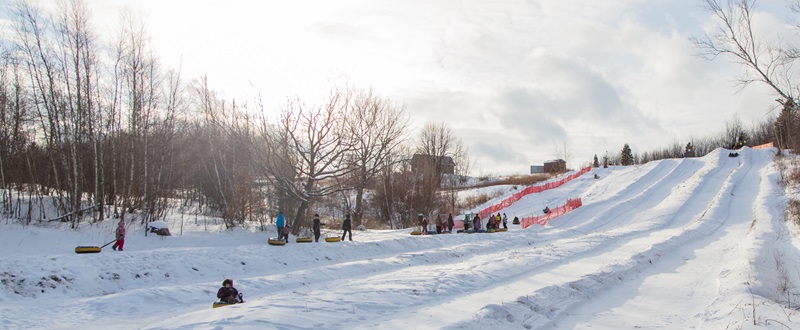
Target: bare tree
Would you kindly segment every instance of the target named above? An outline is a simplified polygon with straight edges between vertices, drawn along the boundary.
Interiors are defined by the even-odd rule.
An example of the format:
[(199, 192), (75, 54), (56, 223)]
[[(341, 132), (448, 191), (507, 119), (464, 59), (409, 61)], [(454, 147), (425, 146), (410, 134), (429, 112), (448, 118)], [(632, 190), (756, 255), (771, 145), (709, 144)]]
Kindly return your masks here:
[(427, 123), (422, 129), (418, 137), (415, 156), (412, 160), (415, 179), (415, 186), (412, 192), (414, 195), (412, 208), (424, 214), (430, 214), (439, 203), (439, 191), (441, 190), (445, 171), (449, 166), (456, 167), (455, 159), (457, 154), (465, 151), (460, 138), (456, 137), (451, 128), (445, 123)]
[(409, 124), (408, 119), (402, 108), (376, 95), (370, 90), (356, 92), (351, 106), (348, 112), (346, 121), (348, 133), (352, 138), (354, 144), (349, 156), (353, 170), (351, 184), (355, 190), (355, 199), (353, 213), (353, 220), (356, 225), (361, 225), (364, 205), (363, 198), (365, 190), (383, 170), (387, 165), (387, 161), (406, 137), (406, 132)]
[(350, 87), (335, 87), (327, 97), (324, 104), (319, 106), (308, 106), (298, 98), (290, 101), (282, 112), (277, 125), (270, 125), (265, 117), (261, 117), (260, 136), (265, 140), (266, 152), (261, 153), (261, 168), (265, 177), (288, 197), (295, 199), (298, 205), (291, 220), (286, 224), (296, 229), (300, 226), (308, 227), (310, 220), (306, 213), (317, 198), (337, 193), (349, 188), (337, 184), (354, 170), (348, 166), (346, 157), (353, 149), (354, 142), (345, 123), (345, 114), (352, 100), (353, 92)]
[(718, 0), (703, 0), (706, 9), (712, 13), (717, 19), (717, 25), (712, 32), (701, 37), (692, 39), (701, 55), (711, 60), (721, 55), (727, 56), (735, 63), (745, 67), (745, 72), (738, 79), (741, 89), (753, 82), (760, 82), (765, 84), (780, 96), (780, 101), (795, 100), (798, 92), (793, 64), (798, 54), (793, 48), (763, 39), (759, 39), (758, 35), (753, 26), (753, 19), (756, 0), (729, 0), (725, 2)]
[[(561, 159), (565, 161), (565, 163), (569, 164), (570, 159), (572, 156), (572, 151), (567, 142), (565, 138), (560, 145), (556, 145), (553, 152), (554, 156), (558, 159)], [(562, 169), (566, 171), (566, 168)]]

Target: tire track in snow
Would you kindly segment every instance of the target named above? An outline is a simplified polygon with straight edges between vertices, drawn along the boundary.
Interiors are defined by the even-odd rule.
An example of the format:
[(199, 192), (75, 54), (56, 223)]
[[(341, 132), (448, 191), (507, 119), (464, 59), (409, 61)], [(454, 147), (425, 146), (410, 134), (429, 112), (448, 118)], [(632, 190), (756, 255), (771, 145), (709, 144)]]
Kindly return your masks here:
[[(559, 319), (563, 318), (567, 312), (583, 304), (594, 297), (627, 282), (628, 278), (638, 275), (645, 269), (652, 268), (654, 262), (658, 263), (662, 255), (669, 254), (687, 244), (705, 246), (714, 242), (727, 233), (720, 229), (742, 224), (746, 228), (750, 218), (745, 210), (745, 216), (741, 217), (741, 205), (750, 206), (756, 198), (757, 192), (744, 191), (738, 202), (733, 204), (734, 198), (728, 198), (728, 194), (734, 196), (741, 180), (760, 180), (758, 176), (749, 176), (753, 166), (749, 160), (743, 165), (731, 174), (725, 184), (707, 208), (708, 212), (703, 211), (698, 218), (676, 234), (652, 245), (644, 251), (633, 254), (629, 257), (571, 281), (547, 286), (523, 296), (519, 296), (515, 301), (498, 304), (486, 305), (479, 317), (467, 323), (460, 323), (452, 326), (471, 328), (475, 325), (482, 327), (491, 326), (500, 326), (512, 324), (529, 328), (539, 328), (556, 326)], [(727, 227), (722, 226), (731, 221), (730, 214), (736, 214), (740, 219)], [(732, 245), (738, 244), (739, 240), (733, 240)], [(740, 212), (731, 212), (733, 208)], [(766, 164), (759, 164), (762, 168)]]
[[(491, 289), (468, 292), (462, 296), (449, 297), (447, 302), (434, 302), (430, 305), (424, 305), (413, 308), (409, 311), (401, 311), (405, 314), (412, 314), (425, 313), (430, 310), (459, 310), (461, 314), (466, 314), (470, 307), (477, 311), (482, 305), (469, 307), (462, 310), (457, 307), (461, 305), (465, 305), (464, 300), (490, 301), (495, 300), (497, 296), (502, 296), (503, 291), (514, 292), (525, 292), (524, 287), (546, 286), (546, 283), (536, 284), (536, 279), (530, 279), (529, 273), (545, 273), (552, 272), (557, 268), (574, 261), (575, 258), (595, 259), (606, 251), (626, 242), (627, 236), (635, 235), (640, 236), (647, 235), (647, 229), (635, 232), (621, 233), (614, 235), (606, 235), (602, 234), (591, 237), (572, 237), (551, 242), (547, 245), (556, 248), (560, 246), (570, 246), (563, 252), (554, 251), (557, 257), (550, 261), (540, 261), (538, 266), (530, 267), (519, 274), (506, 277), (500, 289)], [(702, 177), (707, 179), (710, 172), (720, 178), (713, 180), (703, 180), (694, 188), (698, 190), (707, 189), (711, 186), (721, 187), (730, 173), (720, 171), (718, 166), (713, 166)], [(363, 325), (364, 327), (379, 326), (383, 328), (401, 328), (408, 325), (403, 323), (402, 316), (392, 316), (378, 322)], [(431, 315), (429, 327), (436, 328), (448, 323), (436, 322), (436, 315)], [(521, 287), (514, 287), (510, 289), (509, 281), (519, 283)], [(583, 245), (581, 249), (577, 250), (572, 245)], [(541, 251), (533, 250), (529, 253), (541, 254)], [(700, 206), (701, 210), (705, 208), (706, 204)], [(680, 180), (667, 180), (673, 183)], [(714, 198), (712, 194), (708, 199)], [(469, 296), (479, 296), (477, 298)]]

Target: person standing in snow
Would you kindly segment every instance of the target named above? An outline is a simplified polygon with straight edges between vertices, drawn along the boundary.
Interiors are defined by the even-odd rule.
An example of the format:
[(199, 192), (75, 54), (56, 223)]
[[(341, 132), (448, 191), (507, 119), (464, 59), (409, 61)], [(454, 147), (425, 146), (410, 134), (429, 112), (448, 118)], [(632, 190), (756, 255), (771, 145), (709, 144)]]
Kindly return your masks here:
[(442, 232), (443, 225), (442, 221), (441, 216), (437, 214), (436, 223), (436, 228), (437, 234), (441, 234)]
[(283, 232), (283, 228), (285, 225), (285, 221), (284, 214), (280, 210), (276, 222), (276, 224), (278, 236), (278, 240), (282, 239)]
[(427, 218), (424, 218), (422, 222), (422, 232), (423, 234), (427, 234), (428, 230), (428, 223), (429, 225)]
[(463, 223), (464, 221), (464, 229), (462, 230), (466, 231), (469, 230), (471, 220), (470, 219), (470, 214), (466, 214)]
[(449, 213), (449, 215), (447, 221), (447, 228), (448, 232), (452, 232), (454, 225), (454, 221), (452, 213)]
[(418, 216), (418, 225), (420, 229), (420, 232), (424, 232), (428, 229), (425, 229), (423, 226), (424, 217), (422, 213), (419, 213)]
[(217, 297), (223, 302), (231, 304), (238, 303), (243, 303), (242, 295), (238, 291), (238, 290), (233, 287), (233, 281), (230, 279), (225, 279), (222, 284), (224, 286), (218, 290)]
[(313, 220), (313, 230), (314, 234), (315, 242), (318, 242), (321, 233), (320, 229), (321, 225), (320, 219), (318, 214), (315, 214)]
[(349, 233), (349, 240), (352, 241), (352, 235), (351, 224), (350, 215), (346, 213), (345, 219), (342, 226), (343, 232), (343, 236), (342, 234), (341, 240), (344, 240), (346, 235)]
[(473, 227), (475, 232), (478, 232), (482, 228), (481, 224), (481, 220), (479, 215), (477, 213), (473, 219)]
[(289, 235), (291, 232), (291, 227), (289, 226), (284, 226), (282, 230), (281, 235), (278, 239), (284, 239), (287, 244), (288, 242)]
[(124, 218), (119, 221), (118, 226), (116, 230), (116, 241), (112, 247), (113, 250), (123, 251), (124, 241), (125, 236), (126, 234), (126, 230), (124, 220)]
[(507, 226), (507, 221), (508, 219), (506, 214), (504, 212), (503, 214), (502, 221), (502, 225), (504, 229), (505, 229), (509, 228)]

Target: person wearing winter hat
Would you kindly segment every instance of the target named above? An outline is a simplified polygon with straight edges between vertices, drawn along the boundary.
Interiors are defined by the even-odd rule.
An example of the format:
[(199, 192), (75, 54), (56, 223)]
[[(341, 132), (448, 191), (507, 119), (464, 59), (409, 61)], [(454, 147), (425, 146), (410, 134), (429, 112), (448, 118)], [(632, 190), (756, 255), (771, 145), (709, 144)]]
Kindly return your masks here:
[(321, 225), (320, 218), (318, 214), (314, 214), (313, 223), (313, 230), (315, 242), (318, 242), (319, 238), (321, 234), (320, 230)]
[(344, 240), (346, 235), (349, 233), (349, 240), (352, 241), (351, 218), (350, 220), (350, 214), (347, 214), (344, 221), (342, 226), (343, 232), (341, 239), (342, 241)]
[(125, 226), (124, 219), (121, 219), (118, 224), (118, 226), (116, 230), (116, 241), (112, 247), (113, 250), (123, 251), (124, 241), (125, 236), (126, 234), (126, 230)]
[(222, 288), (218, 289), (217, 297), (223, 302), (231, 304), (240, 303), (244, 302), (242, 298), (242, 294), (238, 292), (238, 290), (233, 287), (233, 279), (225, 279), (222, 284)]
[(455, 225), (452, 213), (449, 213), (446, 226), (447, 226), (447, 230), (448, 232), (452, 232), (454, 225)]
[(285, 225), (285, 219), (284, 215), (282, 211), (279, 211), (279, 214), (276, 221), (276, 224), (278, 236), (279, 241), (283, 236), (283, 228)]

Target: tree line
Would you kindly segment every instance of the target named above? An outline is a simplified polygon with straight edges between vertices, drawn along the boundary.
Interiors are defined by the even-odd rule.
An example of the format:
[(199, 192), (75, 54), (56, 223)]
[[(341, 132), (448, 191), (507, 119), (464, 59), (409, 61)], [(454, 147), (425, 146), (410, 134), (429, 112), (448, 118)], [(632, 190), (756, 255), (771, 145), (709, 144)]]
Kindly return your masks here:
[[(4, 7), (13, 24), (0, 39), (0, 183), (3, 215), (27, 221), (60, 220), (77, 227), (80, 222), (127, 216), (145, 222), (163, 219), (171, 206), (193, 204), (201, 212), (220, 216), (229, 228), (253, 221), (263, 225), (283, 210), (291, 227), (308, 226), (313, 213), (350, 213), (356, 225), (374, 218), (390, 226), (408, 226), (418, 213), (446, 212), (455, 208), (455, 198), (447, 188), (469, 171), (469, 152), (445, 123), (427, 123), (416, 138), (409, 137), (410, 121), (403, 106), (366, 88), (359, 88), (343, 82), (332, 88), (321, 102), (309, 102), (298, 97), (288, 99), (274, 119), (259, 98), (245, 102), (225, 99), (209, 87), (207, 76), (184, 80), (180, 71), (163, 66), (150, 43), (146, 25), (135, 15), (123, 10), (111, 41), (105, 41), (91, 23), (91, 11), (83, 0), (63, 1), (52, 12), (24, 0)], [(424, 164), (411, 162), (414, 154), (428, 155)], [(57, 215), (47, 217), (42, 209), (57, 209)], [(446, 175), (449, 163), (455, 164), (455, 175)]]

